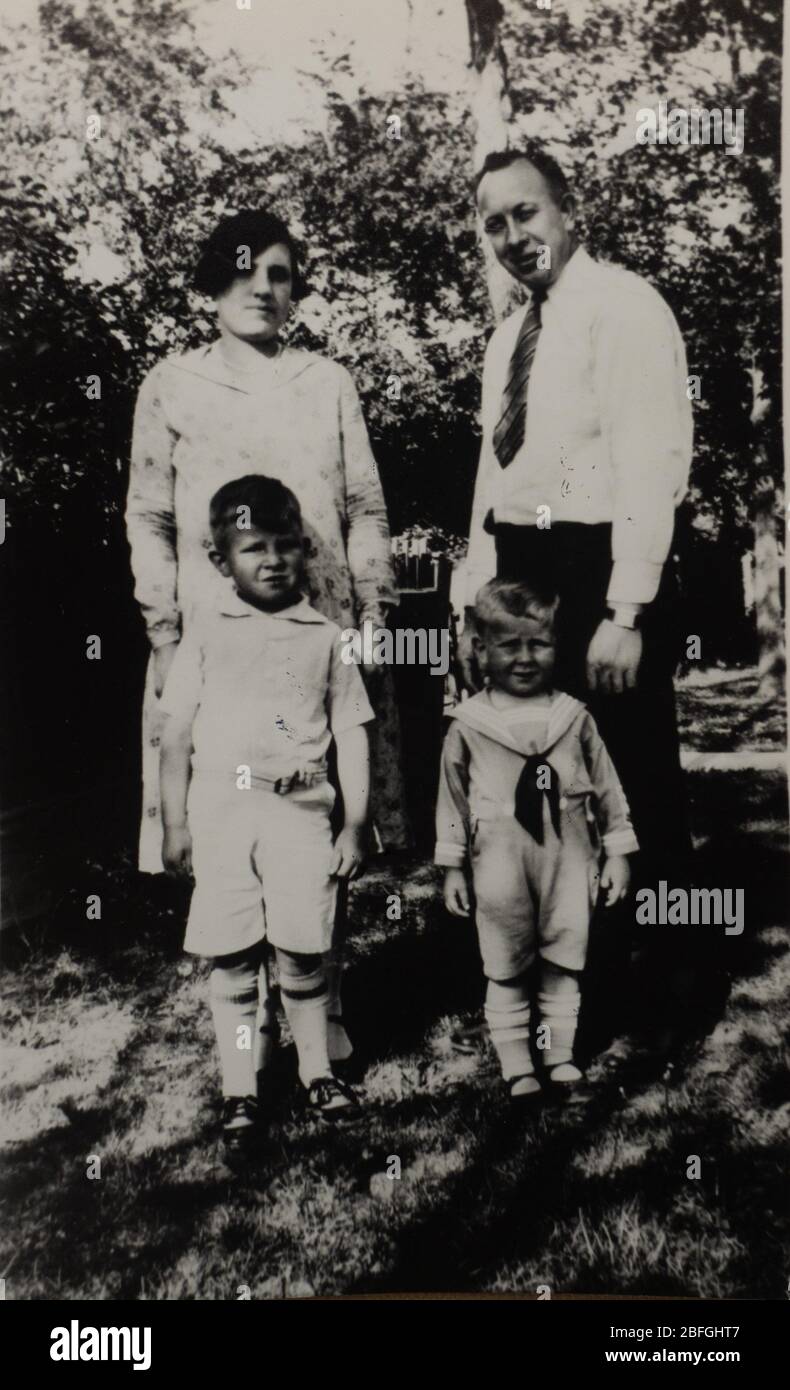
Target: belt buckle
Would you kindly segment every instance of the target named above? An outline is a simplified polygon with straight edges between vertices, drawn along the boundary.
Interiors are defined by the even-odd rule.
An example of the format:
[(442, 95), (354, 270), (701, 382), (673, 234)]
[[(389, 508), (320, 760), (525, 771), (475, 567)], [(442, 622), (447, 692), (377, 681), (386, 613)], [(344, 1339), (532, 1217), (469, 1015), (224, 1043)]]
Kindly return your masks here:
[(287, 777), (281, 777), (277, 779), (274, 784), (274, 790), (276, 794), (285, 795), (292, 791), (299, 781), (299, 770), (296, 770)]

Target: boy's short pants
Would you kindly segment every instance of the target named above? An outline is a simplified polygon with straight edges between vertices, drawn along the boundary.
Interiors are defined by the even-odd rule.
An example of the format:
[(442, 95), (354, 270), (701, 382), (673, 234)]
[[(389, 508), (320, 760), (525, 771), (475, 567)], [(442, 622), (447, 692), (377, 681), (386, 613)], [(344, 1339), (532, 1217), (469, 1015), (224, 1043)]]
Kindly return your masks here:
[(582, 798), (568, 798), (560, 813), (562, 838), (558, 840), (544, 806), (544, 844), (539, 846), (512, 815), (488, 800), (481, 800), (472, 819), (471, 863), (476, 903), (476, 922), (484, 972), (488, 979), (502, 981), (515, 978), (528, 969), (537, 954), (547, 961), (572, 971), (583, 971), (586, 959), (590, 919), (597, 896), (599, 879), (598, 859)]
[(282, 794), (254, 787), (243, 790), (230, 783), (195, 775), (190, 785), (187, 810), (191, 836), (195, 887), (191, 903), (184, 945), (187, 952), (213, 957), (243, 951), (266, 939), (273, 945), (298, 954), (321, 953), (331, 948), (335, 914), (337, 881), (328, 877), (334, 844), (329, 820), (336, 793), (328, 781)]

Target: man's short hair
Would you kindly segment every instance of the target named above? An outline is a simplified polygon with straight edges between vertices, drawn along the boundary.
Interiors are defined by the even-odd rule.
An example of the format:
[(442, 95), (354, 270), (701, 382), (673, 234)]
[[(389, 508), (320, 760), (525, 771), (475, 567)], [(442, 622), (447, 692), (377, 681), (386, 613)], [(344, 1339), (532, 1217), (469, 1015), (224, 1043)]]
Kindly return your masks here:
[(215, 547), (221, 553), (226, 553), (229, 534), (236, 530), (243, 531), (247, 525), (273, 534), (302, 533), (302, 520), (300, 506), (295, 494), (280, 481), (263, 475), (246, 476), (228, 483), (218, 490), (211, 499), (209, 519)]
[(297, 301), (308, 293), (301, 269), (301, 259), (299, 249), (285, 222), (273, 213), (260, 209), (247, 209), (221, 219), (202, 246), (193, 279), (194, 288), (214, 299), (224, 293), (237, 277), (250, 273), (239, 268), (238, 263), (240, 248), (248, 248), (251, 262), (272, 245), (284, 244), (290, 253), (292, 282), (292, 298)]
[(558, 600), (541, 594), (527, 584), (519, 581), (496, 578), (487, 582), (477, 593), (474, 608), (475, 625), (479, 636), (484, 635), (485, 629), (502, 618), (532, 619), (548, 629), (553, 634)]
[(489, 154), (475, 177), (474, 186), (475, 196), (478, 192), (480, 184), (486, 174), (496, 172), (509, 167), (520, 159), (528, 162), (540, 172), (548, 184), (554, 201), (559, 207), (563, 198), (571, 193), (570, 185), (562, 169), (555, 159), (537, 142), (528, 141), (519, 146), (493, 152)]

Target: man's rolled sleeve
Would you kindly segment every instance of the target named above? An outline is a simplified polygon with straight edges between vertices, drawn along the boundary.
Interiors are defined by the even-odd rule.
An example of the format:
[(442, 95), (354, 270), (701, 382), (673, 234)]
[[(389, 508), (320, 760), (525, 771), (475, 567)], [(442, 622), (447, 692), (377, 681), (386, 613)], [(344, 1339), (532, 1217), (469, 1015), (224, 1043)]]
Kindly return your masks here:
[(672, 540), (676, 506), (685, 492), (691, 455), (691, 406), (686, 394), (686, 362), (682, 339), (669, 309), (656, 293), (634, 293), (617, 301), (598, 326), (595, 360), (603, 429), (610, 452), (613, 478), (612, 525), (612, 572), (607, 598), (609, 603), (648, 604), (655, 597)]

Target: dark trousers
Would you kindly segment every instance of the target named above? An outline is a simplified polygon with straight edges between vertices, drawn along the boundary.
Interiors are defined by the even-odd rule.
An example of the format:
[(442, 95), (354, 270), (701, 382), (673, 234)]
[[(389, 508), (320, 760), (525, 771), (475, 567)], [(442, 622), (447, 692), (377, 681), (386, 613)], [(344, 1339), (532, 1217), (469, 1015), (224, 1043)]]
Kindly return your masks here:
[(655, 886), (662, 877), (672, 886), (681, 886), (689, 874), (691, 849), (676, 721), (673, 675), (678, 661), (680, 636), (677, 609), (677, 585), (671, 559), (665, 564), (659, 593), (642, 614), (643, 652), (636, 690), (613, 695), (589, 692), (584, 668), (589, 644), (605, 613), (607, 590), (611, 574), (611, 526), (607, 524), (559, 523), (549, 529), (495, 525), (498, 577), (516, 579), (530, 584), (544, 596), (559, 596), (556, 632), (556, 685), (587, 704), (623, 783), (641, 852), (634, 869), (633, 888)]

